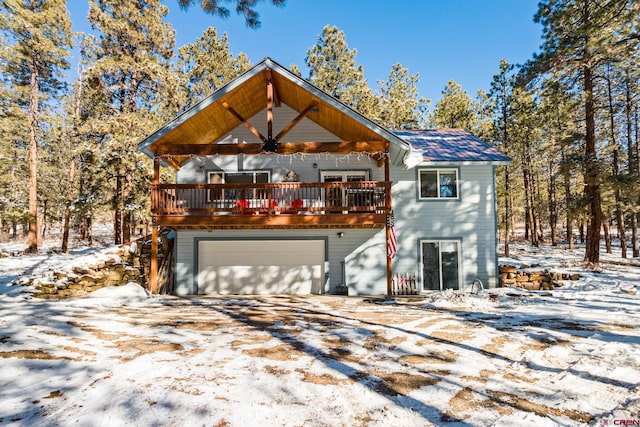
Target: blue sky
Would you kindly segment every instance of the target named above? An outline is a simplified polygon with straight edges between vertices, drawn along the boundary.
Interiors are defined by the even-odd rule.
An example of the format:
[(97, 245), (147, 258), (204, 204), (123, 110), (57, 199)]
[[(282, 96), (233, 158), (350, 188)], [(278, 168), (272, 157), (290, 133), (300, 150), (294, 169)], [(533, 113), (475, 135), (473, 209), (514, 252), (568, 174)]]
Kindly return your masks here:
[[(455, 80), (474, 98), (478, 89), (488, 90), (502, 58), (514, 64), (524, 63), (537, 51), (541, 42), (541, 26), (532, 22), (539, 0), (288, 0), (284, 8), (276, 8), (267, 0), (257, 6), (263, 26), (258, 30), (247, 29), (242, 18), (234, 13), (226, 20), (204, 14), (197, 5), (186, 11), (180, 9), (177, 0), (162, 0), (171, 10), (166, 20), (176, 29), (176, 45), (180, 46), (194, 41), (209, 26), (217, 27), (219, 33), (228, 32), (231, 51), (235, 54), (245, 52), (254, 64), (268, 56), (285, 67), (295, 63), (307, 78), (308, 73), (304, 63), (307, 50), (315, 44), (325, 25), (335, 25), (344, 32), (350, 49), (357, 49), (357, 63), (362, 65), (371, 88), (378, 89), (378, 80), (387, 80), (392, 64), (401, 63), (411, 74), (420, 74), (419, 94), (436, 102), (441, 98), (441, 92), (449, 80)], [(86, 0), (69, 0), (68, 4), (75, 31), (88, 31)]]

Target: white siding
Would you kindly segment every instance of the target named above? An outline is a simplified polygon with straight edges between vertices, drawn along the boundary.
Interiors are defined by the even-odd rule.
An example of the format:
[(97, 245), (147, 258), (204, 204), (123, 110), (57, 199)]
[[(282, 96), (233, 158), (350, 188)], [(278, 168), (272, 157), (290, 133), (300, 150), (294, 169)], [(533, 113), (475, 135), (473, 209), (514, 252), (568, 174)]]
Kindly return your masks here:
[(468, 286), (477, 278), (481, 279), (485, 287), (496, 287), (496, 229), (493, 166), (487, 164), (479, 165), (461, 165), (449, 164), (441, 167), (459, 167), (459, 200), (418, 200), (417, 172), (421, 167), (411, 170), (392, 169), (393, 195), (398, 251), (394, 264), (394, 272), (416, 272), (421, 276), (419, 240), (461, 240), (462, 274), (462, 286)]
[[(386, 290), (384, 247), (384, 231), (371, 229), (311, 229), (285, 230), (270, 229), (266, 230), (230, 230), (198, 231), (177, 231), (176, 236), (175, 292), (179, 295), (189, 295), (198, 293), (195, 268), (197, 253), (197, 239), (225, 239), (229, 240), (240, 239), (322, 239), (326, 241), (324, 293), (335, 293), (336, 286), (343, 282), (341, 261), (345, 261), (346, 283), (349, 287), (350, 295), (367, 294), (384, 294)], [(344, 233), (339, 238), (338, 233)]]
[[(496, 287), (496, 232), (493, 166), (489, 164), (463, 164), (448, 163), (437, 166), (459, 169), (459, 200), (439, 200), (419, 201), (417, 191), (417, 168), (408, 170), (398, 167), (391, 167), (398, 252), (393, 264), (394, 273), (416, 272), (421, 276), (419, 240), (440, 240), (455, 239), (461, 241), (462, 275), (463, 286), (468, 286), (477, 278), (481, 278), (485, 286)], [(195, 238), (211, 237), (228, 239), (241, 238), (326, 238), (327, 248), (325, 293), (333, 293), (337, 285), (346, 282), (351, 294), (386, 294), (386, 266), (384, 230), (330, 229), (306, 229), (302, 230), (251, 230), (183, 231), (177, 232), (176, 251), (176, 294), (197, 294), (194, 276)], [(273, 154), (250, 156), (224, 156), (195, 158), (185, 164), (177, 174), (177, 183), (205, 183), (209, 171), (270, 170), (272, 182), (280, 182), (288, 171), (295, 171), (302, 181), (320, 181), (321, 172), (335, 170), (367, 170), (371, 180), (384, 181), (384, 169), (364, 153), (335, 157), (324, 154), (285, 156)], [(305, 117), (282, 141), (339, 141), (339, 138)], [(298, 114), (284, 105), (274, 110), (274, 135)], [(240, 124), (224, 140), (252, 143), (258, 143), (257, 138)], [(249, 120), (266, 136), (266, 111)], [(345, 278), (342, 277), (342, 260), (345, 266)], [(339, 231), (345, 232), (342, 238), (336, 236)]]

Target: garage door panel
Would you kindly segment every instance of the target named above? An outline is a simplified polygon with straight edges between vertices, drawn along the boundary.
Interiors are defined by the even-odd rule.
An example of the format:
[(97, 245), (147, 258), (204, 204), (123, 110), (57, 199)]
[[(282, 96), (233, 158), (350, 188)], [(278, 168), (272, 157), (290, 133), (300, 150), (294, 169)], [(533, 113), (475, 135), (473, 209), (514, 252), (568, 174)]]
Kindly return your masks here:
[(202, 241), (199, 245), (199, 272), (197, 277), (199, 294), (215, 293), (222, 294), (318, 294), (323, 292), (324, 262), (324, 241), (318, 240), (304, 241), (294, 240), (278, 241)]

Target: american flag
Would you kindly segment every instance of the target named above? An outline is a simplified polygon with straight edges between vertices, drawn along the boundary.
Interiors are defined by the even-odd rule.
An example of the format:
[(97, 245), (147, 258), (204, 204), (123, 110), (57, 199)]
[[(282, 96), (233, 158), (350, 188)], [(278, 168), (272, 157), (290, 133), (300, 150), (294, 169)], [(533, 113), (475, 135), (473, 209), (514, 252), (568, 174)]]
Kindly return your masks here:
[(387, 246), (387, 258), (391, 259), (395, 258), (397, 250), (396, 235), (394, 225), (394, 215), (392, 211), (391, 213), (387, 215), (387, 226), (389, 229), (389, 240)]

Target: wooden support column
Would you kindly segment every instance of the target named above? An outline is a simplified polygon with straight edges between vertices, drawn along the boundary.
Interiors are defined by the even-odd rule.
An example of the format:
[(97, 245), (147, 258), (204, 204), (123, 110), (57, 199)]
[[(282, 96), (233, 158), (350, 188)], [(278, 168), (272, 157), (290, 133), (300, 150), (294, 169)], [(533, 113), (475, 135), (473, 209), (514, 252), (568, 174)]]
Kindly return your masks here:
[[(151, 252), (149, 282), (149, 291), (153, 294), (157, 294), (159, 290), (158, 289), (158, 228), (155, 216), (152, 216), (151, 250)], [(152, 185), (159, 185), (160, 169), (160, 158), (156, 155), (153, 160), (153, 166), (154, 168)]]
[[(389, 217), (390, 213), (387, 213), (387, 219), (385, 223), (386, 238), (385, 243), (386, 270), (387, 280), (387, 296), (392, 296), (392, 259), (388, 257), (389, 249), (389, 243), (391, 231), (389, 225)], [(384, 167), (385, 181), (390, 182), (390, 172), (389, 149), (389, 144), (387, 141), (384, 159)], [(386, 200), (385, 204), (392, 209), (391, 187), (385, 195)]]

